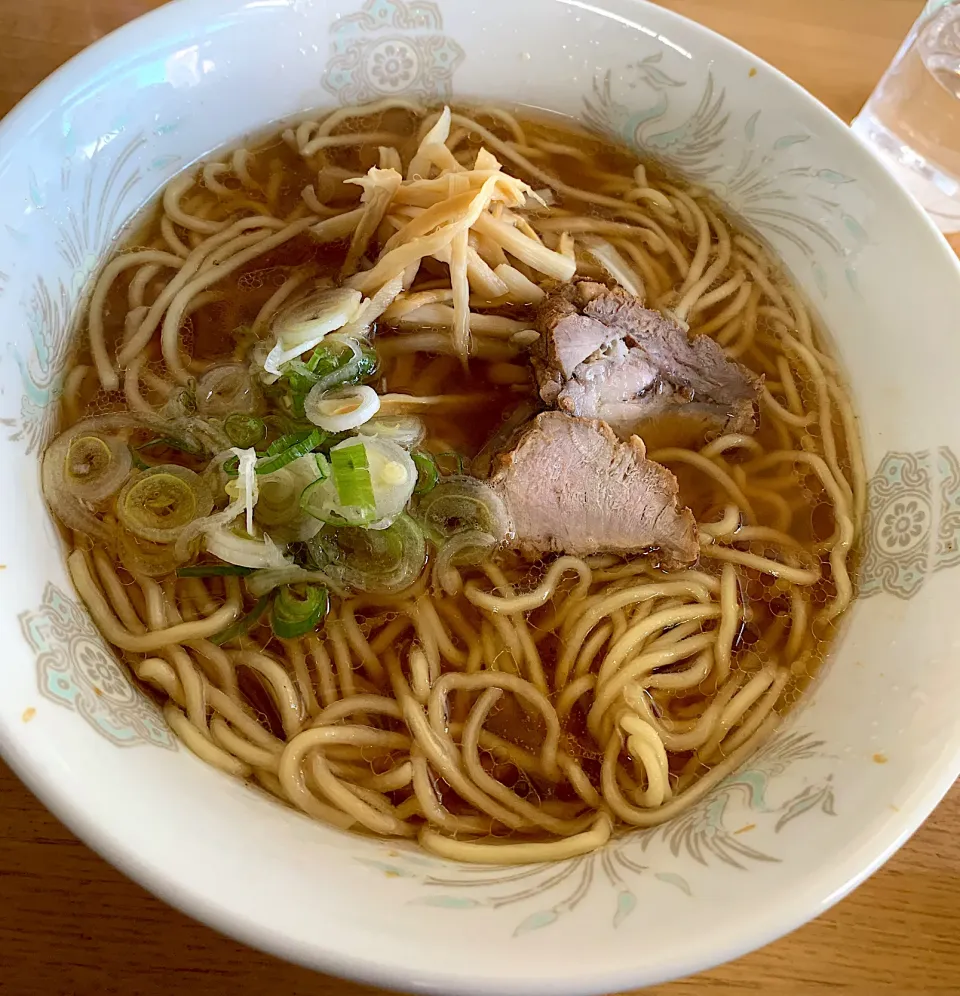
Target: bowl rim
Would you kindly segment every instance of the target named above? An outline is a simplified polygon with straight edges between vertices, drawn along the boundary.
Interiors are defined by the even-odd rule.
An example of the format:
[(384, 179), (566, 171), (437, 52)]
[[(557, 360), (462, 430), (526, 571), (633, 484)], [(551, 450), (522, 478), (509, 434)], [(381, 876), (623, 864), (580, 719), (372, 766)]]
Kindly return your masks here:
[[(309, 944), (295, 940), (222, 904), (201, 887), (173, 884), (162, 866), (141, 856), (135, 844), (113, 833), (109, 819), (72, 798), (31, 759), (27, 744), (0, 720), (0, 741), (5, 761), (42, 804), (103, 859), (168, 904), (220, 932), (250, 946), (301, 966), (390, 990), (470, 996), (585, 996), (653, 985), (701, 972), (765, 946), (819, 916), (875, 872), (922, 824), (960, 775), (960, 721), (938, 764), (915, 782), (909, 803), (890, 813), (872, 836), (862, 839), (814, 876), (785, 903), (768, 894), (756, 905), (749, 930), (743, 923), (720, 929), (691, 953), (647, 968), (608, 970), (589, 968), (579, 975), (548, 978), (476, 977), (465, 968), (462, 974), (396, 967), (388, 962), (346, 955), (318, 939)], [(167, 39), (170, 28), (183, 27), (186, 15), (197, 35), (218, 18), (261, 3), (256, 0), (176, 0), (134, 18), (86, 47), (36, 85), (0, 122), (0, 148), (13, 148), (16, 133), (48, 119), (82, 82), (116, 58), (122, 64), (141, 57), (152, 36)], [(699, 41), (742, 57), (777, 81), (804, 107), (818, 115), (838, 142), (856, 145), (879, 168), (890, 197), (920, 219), (960, 283), (960, 261), (914, 196), (886, 173), (870, 146), (816, 97), (784, 73), (739, 44), (684, 15), (647, 0), (598, 0), (588, 5), (572, 0), (553, 0), (629, 23), (611, 8), (627, 5), (695, 36)], [(281, 0), (281, 6), (292, 7), (294, 0)], [(0, 169), (8, 156), (0, 156)]]

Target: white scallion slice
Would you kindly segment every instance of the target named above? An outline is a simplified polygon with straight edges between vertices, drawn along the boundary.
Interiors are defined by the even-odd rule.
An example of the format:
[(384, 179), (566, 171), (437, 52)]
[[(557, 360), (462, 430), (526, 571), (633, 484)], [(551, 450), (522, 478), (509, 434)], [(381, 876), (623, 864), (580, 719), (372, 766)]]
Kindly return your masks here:
[(380, 399), (375, 390), (367, 385), (351, 385), (324, 393), (318, 391), (316, 387), (311, 390), (305, 399), (304, 408), (306, 416), (312, 423), (329, 432), (334, 433), (348, 431), (360, 427), (376, 414), (380, 407)]
[(277, 546), (269, 536), (265, 534), (259, 539), (243, 534), (226, 525), (213, 528), (206, 533), (205, 544), (208, 552), (230, 564), (257, 569), (287, 567), (289, 563), (281, 548)]
[(343, 595), (346, 589), (325, 572), (315, 571), (289, 565), (284, 567), (259, 570), (255, 571), (244, 579), (245, 586), (250, 594), (257, 598), (262, 597), (281, 585), (304, 583), (317, 583), (325, 585), (334, 594)]
[(278, 317), (274, 327), (276, 343), (262, 364), (268, 374), (279, 375), (281, 365), (297, 357), (318, 345), (326, 335), (352, 322), (359, 310), (362, 298), (360, 291), (349, 288), (328, 288), (300, 303)]
[(425, 437), (426, 431), (422, 420), (414, 416), (402, 416), (378, 416), (371, 419), (358, 428), (359, 433), (366, 436), (377, 436), (394, 442), (408, 450), (415, 448)]
[(248, 414), (258, 411), (261, 405), (261, 392), (251, 376), (249, 368), (244, 364), (232, 363), (215, 367), (205, 372), (198, 381), (196, 392), (196, 402), (199, 413), (205, 417), (222, 417), (237, 413)]
[[(302, 509), (327, 524), (361, 526), (377, 529), (387, 528), (405, 508), (413, 492), (417, 479), (417, 468), (408, 452), (396, 443), (384, 438), (358, 435), (348, 438), (331, 449), (330, 456), (334, 471), (328, 479), (316, 482), (304, 492), (301, 503)], [(353, 500), (348, 490), (352, 486), (341, 473), (338, 488), (336, 451), (351, 451), (358, 446), (363, 448), (366, 466), (361, 468), (359, 461), (351, 460), (351, 466), (358, 471), (365, 470), (369, 475), (369, 487), (373, 497), (373, 506), (369, 505), (362, 475), (358, 474), (355, 490), (366, 502), (361, 505), (346, 504), (344, 497)]]
[(256, 468), (258, 457), (256, 450), (252, 447), (247, 449), (233, 448), (230, 452), (236, 456), (239, 462), (237, 479), (226, 484), (226, 491), (232, 500), (237, 500), (243, 503), (245, 514), (245, 521), (247, 532), (252, 535), (253, 531), (254, 512), (259, 496), (259, 489)]

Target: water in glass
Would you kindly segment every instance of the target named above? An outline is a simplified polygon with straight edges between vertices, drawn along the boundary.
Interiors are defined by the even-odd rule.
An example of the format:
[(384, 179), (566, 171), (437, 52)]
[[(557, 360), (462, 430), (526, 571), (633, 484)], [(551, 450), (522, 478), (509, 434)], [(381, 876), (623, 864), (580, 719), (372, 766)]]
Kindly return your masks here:
[(933, 0), (908, 35), (895, 59), (853, 124), (854, 130), (869, 141), (901, 183), (911, 190), (945, 233), (960, 233), (960, 0)]

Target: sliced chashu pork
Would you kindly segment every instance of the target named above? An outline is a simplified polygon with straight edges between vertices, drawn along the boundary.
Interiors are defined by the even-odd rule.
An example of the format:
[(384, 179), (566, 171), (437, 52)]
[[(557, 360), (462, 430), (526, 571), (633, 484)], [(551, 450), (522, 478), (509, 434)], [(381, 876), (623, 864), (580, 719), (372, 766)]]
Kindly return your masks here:
[(547, 411), (532, 419), (518, 432), (509, 448), (495, 457), (490, 482), (502, 497), (512, 520), (515, 545), (526, 553), (564, 553), (582, 556), (603, 552), (626, 555), (659, 550), (661, 563), (670, 566), (692, 563), (698, 556), (697, 530), (691, 511), (679, 505), (677, 480), (667, 468), (646, 458), (644, 442), (636, 436), (622, 442), (603, 421), (573, 417), (558, 411)]
[(709, 336), (689, 336), (682, 326), (654, 310), (644, 308), (638, 300), (621, 289), (611, 290), (593, 281), (566, 284), (546, 297), (539, 310), (537, 322), (540, 338), (531, 355), (542, 401), (572, 415), (604, 419), (622, 439), (641, 434), (649, 446), (698, 445), (708, 436), (728, 432), (752, 433), (757, 427), (757, 407), (762, 381), (744, 366), (729, 359)]

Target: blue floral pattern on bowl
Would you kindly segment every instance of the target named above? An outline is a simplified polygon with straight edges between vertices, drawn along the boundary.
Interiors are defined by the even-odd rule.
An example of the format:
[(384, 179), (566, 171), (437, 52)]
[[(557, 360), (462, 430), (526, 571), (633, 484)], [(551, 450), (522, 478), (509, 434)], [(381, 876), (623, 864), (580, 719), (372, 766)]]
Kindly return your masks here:
[(50, 701), (76, 712), (98, 733), (117, 746), (122, 747), (150, 744), (172, 750), (177, 750), (177, 742), (168, 727), (159, 708), (136, 686), (108, 648), (83, 608), (52, 583), (48, 583), (41, 606), (36, 610), (23, 613), (19, 616), (22, 633), (35, 656), (39, 690)]
[(942, 446), (934, 450), (887, 453), (869, 483), (863, 559), (860, 572), (860, 595), (867, 598), (883, 592), (902, 598), (911, 598), (919, 592), (930, 574), (960, 564), (960, 462), (950, 447)]
[(447, 99), (451, 96), (453, 75), (466, 56), (463, 49), (452, 39), (442, 34), (443, 21), (438, 4), (430, 2), (404, 2), (400, 0), (367, 0), (360, 12), (339, 18), (331, 27), (331, 49), (322, 84), (341, 104), (354, 104), (382, 98), (403, 96), (412, 98)]
[[(611, 135), (638, 152), (709, 188), (735, 216), (766, 239), (797, 248), (811, 269), (821, 295), (829, 294), (828, 280), (817, 254), (827, 251), (845, 260), (845, 271), (849, 284), (856, 290), (856, 251), (870, 240), (861, 223), (836, 197), (836, 188), (856, 183), (854, 178), (808, 157), (802, 150), (812, 137), (805, 131), (783, 132), (758, 109), (741, 124), (727, 108), (727, 90), (718, 86), (709, 72), (694, 111), (676, 110), (670, 95), (689, 84), (663, 70), (661, 50), (626, 66), (621, 73), (604, 72), (595, 79), (592, 94), (584, 98), (584, 116), (596, 130)], [(818, 205), (821, 221), (815, 222), (799, 207), (810, 199)]]
[[(778, 834), (800, 817), (836, 816), (833, 777), (822, 762), (831, 760), (822, 751), (824, 743), (806, 732), (782, 731), (748, 762), (748, 766), (724, 780), (705, 800), (666, 824), (648, 830), (623, 832), (600, 851), (553, 864), (497, 868), (443, 863), (411, 847), (384, 846), (379, 858), (359, 857), (355, 860), (389, 878), (415, 881), (425, 891), (410, 903), (456, 911), (517, 907), (517, 920), (512, 934), (515, 938), (550, 926), (578, 908), (590, 893), (597, 890), (610, 895), (609, 912), (611, 928), (619, 928), (638, 907), (635, 879), (646, 876), (694, 898), (698, 884), (675, 870), (686, 857), (706, 869), (715, 861), (745, 873), (758, 863), (780, 863), (778, 854), (749, 845), (750, 834), (762, 827)], [(814, 773), (797, 792), (777, 801), (776, 779), (789, 769), (805, 763)]]
[[(26, 443), (26, 453), (41, 452), (52, 435), (61, 391), (62, 376), (72, 342), (71, 333), (91, 291), (93, 278), (103, 257), (147, 177), (147, 170), (172, 170), (180, 161), (179, 155), (169, 154), (156, 159), (145, 169), (136, 159), (149, 142), (142, 132), (122, 142), (122, 125), (91, 153), (89, 169), (82, 181), (82, 211), (66, 208), (66, 222), (58, 225), (53, 245), (61, 260), (63, 275), (51, 278), (42, 273), (36, 276), (26, 308), (30, 347), (10, 351), (20, 370), (23, 391), (19, 428), (9, 438)], [(76, 152), (76, 135), (66, 126), (63, 163), (57, 195), (68, 199), (76, 181), (71, 158)], [(30, 200), (39, 211), (45, 208), (50, 193), (31, 177)]]

